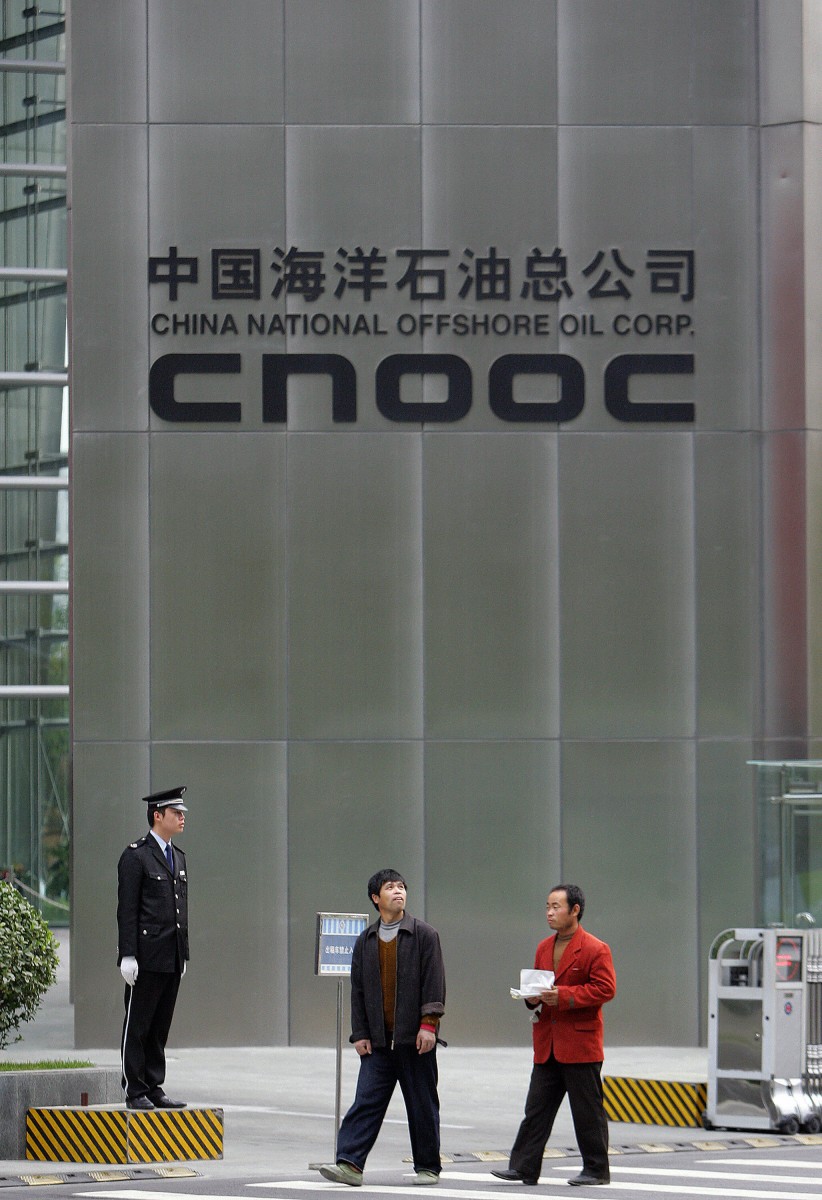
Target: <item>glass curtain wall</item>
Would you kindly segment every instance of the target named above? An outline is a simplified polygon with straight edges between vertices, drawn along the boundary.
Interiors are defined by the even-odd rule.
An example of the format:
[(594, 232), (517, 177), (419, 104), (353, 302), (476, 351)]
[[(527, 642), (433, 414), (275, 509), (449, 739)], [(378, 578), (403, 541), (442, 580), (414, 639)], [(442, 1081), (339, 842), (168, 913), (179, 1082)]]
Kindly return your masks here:
[(822, 926), (822, 761), (816, 760), (756, 761), (751, 764), (756, 773), (759, 811), (762, 918), (766, 923), (795, 927)]
[(0, 368), (0, 874), (13, 878), (33, 903), (55, 924), (69, 923), (68, 484), (68, 395), (66, 385), (66, 187), (65, 12), (63, 0), (28, 7), (23, 0), (3, 0), (0, 34), (0, 155), (2, 254), (0, 258), (0, 310), (2, 353)]

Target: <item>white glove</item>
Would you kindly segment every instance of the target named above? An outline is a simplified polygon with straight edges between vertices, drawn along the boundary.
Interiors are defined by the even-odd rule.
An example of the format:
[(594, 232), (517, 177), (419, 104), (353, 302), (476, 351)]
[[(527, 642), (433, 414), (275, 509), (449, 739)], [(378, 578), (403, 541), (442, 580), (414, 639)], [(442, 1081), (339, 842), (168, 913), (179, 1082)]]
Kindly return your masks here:
[(123, 958), (120, 964), (120, 972), (127, 985), (132, 986), (135, 984), (138, 974), (138, 963), (135, 957), (128, 956)]
[(186, 961), (183, 962), (183, 963), (181, 975), (181, 979), (185, 976), (187, 965)]

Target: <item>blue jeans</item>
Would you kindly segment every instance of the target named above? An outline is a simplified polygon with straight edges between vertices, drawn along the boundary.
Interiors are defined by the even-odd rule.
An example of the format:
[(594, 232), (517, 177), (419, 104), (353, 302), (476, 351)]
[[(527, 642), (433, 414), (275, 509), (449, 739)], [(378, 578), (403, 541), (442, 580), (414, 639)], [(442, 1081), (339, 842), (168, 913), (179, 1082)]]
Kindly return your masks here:
[(416, 1171), (425, 1170), (439, 1173), (441, 1169), (440, 1152), (438, 1081), (436, 1048), (425, 1054), (418, 1054), (415, 1044), (372, 1050), (372, 1054), (362, 1056), (355, 1098), (340, 1127), (337, 1143), (336, 1158), (363, 1170), (368, 1155), (376, 1140), (397, 1082), (401, 1088), (407, 1113), (414, 1166)]

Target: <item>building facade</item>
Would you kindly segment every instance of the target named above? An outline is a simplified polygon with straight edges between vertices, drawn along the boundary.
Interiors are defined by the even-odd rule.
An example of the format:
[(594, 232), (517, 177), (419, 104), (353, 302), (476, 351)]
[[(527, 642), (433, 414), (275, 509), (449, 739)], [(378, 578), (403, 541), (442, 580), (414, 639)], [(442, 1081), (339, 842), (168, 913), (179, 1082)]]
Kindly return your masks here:
[(67, 312), (65, 18), (58, 4), (43, 12), (39, 6), (0, 4), (0, 439), (0, 876), (10, 879), (52, 922), (67, 923), (69, 906), (70, 757), (68, 663), (68, 400), (66, 362), (66, 316)]
[(406, 874), (410, 908), (440, 929), (449, 973), (448, 1039), (466, 1044), (521, 1043), (527, 1027), (508, 994), (544, 932), (545, 891), (562, 878), (581, 883), (588, 897), (585, 925), (612, 944), (620, 985), (607, 1022), (612, 1043), (695, 1044), (704, 1036), (704, 965), (717, 931), (760, 919), (761, 871), (752, 759), (813, 756), (820, 725), (819, 337), (819, 43), (822, 9), (816, 0), (158, 0), (72, 0), (69, 13), (70, 211), (70, 359), (72, 414), (73, 983), (78, 1047), (117, 1040), (122, 999), (115, 961), (115, 865), (120, 848), (143, 830), (142, 794), (187, 784), (192, 956), (173, 1030), (183, 1044), (326, 1044), (332, 1035), (333, 996), (313, 971), (315, 913), (369, 910), (364, 882), (385, 864)]

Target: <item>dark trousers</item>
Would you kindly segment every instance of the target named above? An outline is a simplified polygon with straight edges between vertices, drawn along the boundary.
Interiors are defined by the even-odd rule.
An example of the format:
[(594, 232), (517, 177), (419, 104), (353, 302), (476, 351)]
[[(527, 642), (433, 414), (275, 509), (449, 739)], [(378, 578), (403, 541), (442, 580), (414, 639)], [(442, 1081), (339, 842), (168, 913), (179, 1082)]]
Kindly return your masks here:
[(165, 1047), (172, 1020), (181, 976), (179, 972), (164, 973), (148, 971), (141, 968), (134, 986), (125, 986), (125, 1014), (121, 1045), (122, 1083), (127, 1099), (162, 1094), (162, 1087), (165, 1077)]
[(608, 1145), (608, 1126), (603, 1104), (600, 1062), (582, 1063), (559, 1063), (552, 1055), (546, 1062), (534, 1064), (522, 1122), (510, 1155), (510, 1167), (529, 1179), (538, 1179), (541, 1169), (543, 1153), (563, 1096), (568, 1095), (575, 1132), (585, 1171), (602, 1178), (609, 1178)]
[(337, 1141), (336, 1158), (363, 1170), (367, 1157), (375, 1142), (397, 1083), (401, 1088), (407, 1113), (414, 1166), (416, 1170), (427, 1170), (439, 1173), (441, 1169), (436, 1049), (421, 1055), (413, 1044), (373, 1050), (371, 1054), (362, 1056), (355, 1098), (341, 1125)]

